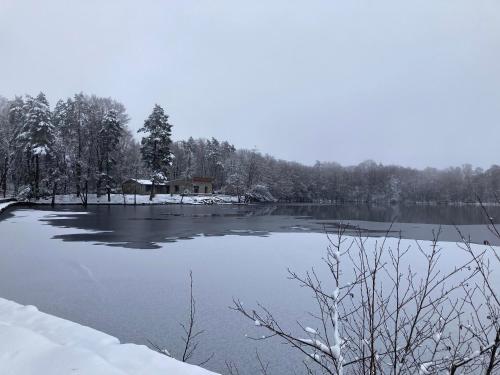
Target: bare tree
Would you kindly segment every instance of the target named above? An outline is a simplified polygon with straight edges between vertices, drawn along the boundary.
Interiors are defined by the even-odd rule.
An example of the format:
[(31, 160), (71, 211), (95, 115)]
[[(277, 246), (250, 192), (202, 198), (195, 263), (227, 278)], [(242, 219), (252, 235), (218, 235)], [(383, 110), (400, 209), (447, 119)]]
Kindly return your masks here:
[[(469, 239), (464, 236), (458, 227), (456, 228), (462, 240), (460, 248), (466, 252), (478, 273), (479, 277), (474, 283), (474, 289), (465, 295), (464, 301), (470, 306), (472, 313), (467, 325), (462, 324), (459, 326), (470, 335), (477, 349), (469, 356), (454, 361), (451, 366), (450, 371), (452, 375), (462, 368), (473, 366), (482, 370), (482, 373), (489, 375), (499, 371), (500, 361), (498, 354), (500, 343), (500, 298), (498, 286), (492, 278), (493, 273), (500, 265), (500, 258), (495, 248), (487, 242), (486, 250), (478, 252)], [(489, 213), (487, 208), (478, 195), (477, 199), (488, 221), (488, 227), (493, 236), (500, 240), (500, 231), (494, 219)], [(500, 200), (496, 197), (499, 204)]]
[(259, 371), (261, 375), (269, 375), (269, 363), (268, 361), (264, 361), (259, 354), (258, 350), (256, 350), (256, 359), (258, 363), (259, 367)]
[[(312, 328), (299, 322), (295, 328), (285, 328), (268, 308), (258, 304), (258, 309), (246, 309), (239, 300), (235, 300), (232, 308), (265, 330), (267, 334), (250, 338), (256, 340), (278, 339), (306, 357), (303, 363), (308, 374), (433, 374), (450, 370), (454, 366), (461, 369), (463, 374), (473, 374), (481, 364), (474, 361), (467, 362), (467, 366), (460, 364), (474, 354), (475, 336), (465, 333), (465, 311), (472, 310), (469, 301), (475, 300), (473, 282), (482, 271), (474, 267), (475, 262), (472, 258), (444, 273), (440, 259), (444, 251), (439, 245), (439, 231), (435, 232), (433, 241), (424, 243), (416, 241), (415, 248), (403, 247), (401, 239), (388, 241), (387, 237), (369, 242), (359, 233), (357, 237), (345, 237), (345, 225), (340, 225), (335, 236), (328, 235), (330, 244), (324, 260), (330, 279), (321, 278), (314, 268), (303, 276), (289, 270), (289, 277), (312, 293), (316, 308), (309, 314), (317, 326)], [(423, 269), (419, 270), (413, 265), (419, 261)], [(347, 272), (347, 265), (352, 268), (352, 273)]]
[[(193, 292), (193, 275), (191, 270), (189, 274), (190, 280), (190, 300), (188, 317), (186, 323), (179, 323), (183, 330), (184, 334), (182, 338), (184, 343), (182, 353), (178, 359), (184, 362), (189, 362), (199, 347), (199, 338), (205, 331), (197, 328), (196, 301)], [(149, 340), (147, 341), (153, 349), (162, 354), (171, 357), (173, 357), (168, 350)], [(202, 366), (209, 362), (213, 358), (214, 354), (213, 352), (212, 354), (202, 361), (196, 364)]]

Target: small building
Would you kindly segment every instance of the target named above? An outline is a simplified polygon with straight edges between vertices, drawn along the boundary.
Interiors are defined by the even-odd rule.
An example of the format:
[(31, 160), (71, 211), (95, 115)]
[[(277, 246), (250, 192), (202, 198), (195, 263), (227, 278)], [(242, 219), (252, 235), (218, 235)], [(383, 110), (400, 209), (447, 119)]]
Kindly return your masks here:
[[(155, 194), (185, 194), (189, 195), (194, 194), (213, 194), (213, 178), (209, 177), (195, 177), (187, 179), (177, 179), (169, 181), (165, 183), (155, 183)], [(146, 195), (151, 193), (152, 184), (151, 180), (141, 179), (130, 179), (123, 182), (122, 187), (122, 192), (125, 194), (133, 194)]]
[(176, 179), (168, 182), (171, 193), (178, 194), (213, 194), (213, 178), (209, 177), (193, 177), (189, 179)]
[[(151, 192), (152, 184), (152, 180), (142, 179), (128, 179), (122, 183), (122, 191), (124, 194), (128, 194), (149, 195)], [(155, 194), (167, 194), (168, 188), (169, 186), (165, 183), (155, 183)]]

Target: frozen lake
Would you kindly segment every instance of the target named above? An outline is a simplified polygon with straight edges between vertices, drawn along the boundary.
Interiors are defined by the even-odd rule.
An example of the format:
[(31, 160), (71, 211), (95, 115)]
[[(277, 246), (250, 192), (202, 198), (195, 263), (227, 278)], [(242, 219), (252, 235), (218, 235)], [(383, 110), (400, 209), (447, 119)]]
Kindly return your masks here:
[[(254, 334), (256, 328), (228, 308), (235, 296), (252, 306), (258, 301), (267, 306), (293, 328), (296, 319), (306, 323), (312, 301), (309, 294), (287, 279), (286, 267), (300, 272), (319, 265), (327, 244), (324, 228), (333, 229), (340, 219), (362, 229), (363, 233), (375, 236), (387, 231), (390, 220), (397, 219), (391, 235), (412, 239), (431, 239), (433, 230), (443, 224), (442, 240), (453, 241), (458, 239), (452, 224), (460, 225), (462, 231), (476, 242), (492, 239), (484, 224), (482, 212), (476, 207), (412, 207), (374, 208), (350, 206), (185, 206), (172, 205), (168, 206), (91, 206), (86, 212), (79, 207), (36, 210), (27, 208), (14, 210), (3, 215), (0, 224), (0, 295), (23, 304), (34, 304), (43, 311), (87, 325), (115, 336), (124, 342), (146, 343), (148, 339), (165, 347), (177, 355), (182, 345), (180, 322), (185, 320), (188, 307), (188, 273), (193, 270), (200, 328), (205, 329), (195, 363), (214, 352), (214, 359), (205, 367), (225, 373), (225, 360), (237, 363), (242, 374), (256, 374), (255, 348), (269, 362), (272, 374), (302, 373), (301, 356), (283, 355), (290, 352), (278, 341), (256, 342), (245, 338), (244, 334)], [(499, 217), (499, 208), (494, 208), (491, 215)]]

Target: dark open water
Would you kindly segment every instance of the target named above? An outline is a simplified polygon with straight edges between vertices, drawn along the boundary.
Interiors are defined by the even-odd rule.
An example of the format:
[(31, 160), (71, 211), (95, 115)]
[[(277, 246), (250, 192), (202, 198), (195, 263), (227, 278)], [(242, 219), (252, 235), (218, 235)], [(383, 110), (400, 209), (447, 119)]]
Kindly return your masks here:
[[(262, 235), (279, 232), (334, 232), (340, 223), (349, 227), (351, 235), (360, 232), (369, 236), (381, 236), (386, 235), (414, 239), (432, 239), (432, 230), (441, 227), (441, 239), (445, 241), (460, 241), (455, 224), (476, 243), (481, 243), (485, 240), (498, 244), (498, 240), (487, 228), (486, 216), (479, 206), (408, 206), (326, 205), (298, 205), (258, 205), (240, 206), (236, 205), (204, 206), (176, 205), (152, 206), (91, 206), (86, 210), (77, 206), (57, 208), (67, 212), (80, 212), (87, 211), (91, 215), (77, 215), (62, 219), (52, 220), (48, 217), (44, 221), (54, 226), (76, 228), (101, 232), (97, 233), (66, 234), (56, 237), (68, 241), (80, 241), (99, 242), (115, 246), (146, 249), (161, 247), (160, 243), (192, 238), (200, 234), (207, 236), (242, 235)], [(488, 207), (490, 216), (500, 218), (500, 207)]]

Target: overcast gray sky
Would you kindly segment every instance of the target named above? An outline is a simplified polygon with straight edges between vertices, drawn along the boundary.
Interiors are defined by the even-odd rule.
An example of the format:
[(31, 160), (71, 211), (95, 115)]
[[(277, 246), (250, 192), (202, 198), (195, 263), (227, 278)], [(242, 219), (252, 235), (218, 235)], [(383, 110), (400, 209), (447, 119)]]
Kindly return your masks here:
[(345, 1), (235, 1), (55, 0), (0, 0), (0, 95), (7, 96), (44, 91), (53, 105), (58, 98), (70, 96), (79, 91), (112, 97), (124, 103), (131, 117), (131, 129), (139, 128), (155, 103), (163, 105), (171, 117), (175, 139), (212, 136), (229, 141), (238, 147), (254, 148), (277, 157), (311, 164), (316, 160), (335, 161), (347, 166), (367, 159), (417, 167), (459, 165), (467, 162), (484, 168), (500, 161), (500, 4), (499, 0)]

